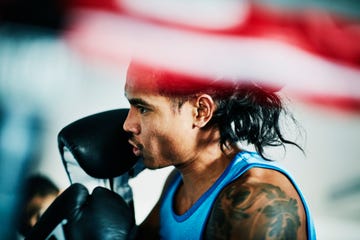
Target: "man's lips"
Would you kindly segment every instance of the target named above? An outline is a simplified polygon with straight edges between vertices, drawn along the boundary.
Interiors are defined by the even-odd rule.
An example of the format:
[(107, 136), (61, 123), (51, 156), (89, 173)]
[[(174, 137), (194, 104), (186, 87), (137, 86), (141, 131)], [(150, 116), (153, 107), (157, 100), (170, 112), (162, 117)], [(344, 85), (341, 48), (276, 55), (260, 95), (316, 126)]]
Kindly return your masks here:
[(139, 156), (141, 155), (141, 149), (140, 145), (131, 140), (127, 141), (133, 146), (133, 151), (134, 155)]

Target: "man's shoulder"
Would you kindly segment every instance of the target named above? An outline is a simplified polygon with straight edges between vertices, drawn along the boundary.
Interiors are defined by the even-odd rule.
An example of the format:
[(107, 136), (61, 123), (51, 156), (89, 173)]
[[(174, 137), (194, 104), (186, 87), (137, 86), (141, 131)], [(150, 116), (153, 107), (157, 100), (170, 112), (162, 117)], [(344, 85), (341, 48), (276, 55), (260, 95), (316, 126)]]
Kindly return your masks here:
[[(234, 237), (244, 239), (267, 239), (271, 234), (274, 239), (286, 238), (288, 236), (296, 238), (299, 233), (299, 229), (304, 225), (305, 218), (301, 201), (297, 192), (288, 179), (282, 174), (274, 170), (257, 168), (249, 170), (237, 179), (226, 186), (220, 193), (216, 199), (210, 214), (205, 233), (205, 239), (226, 239)], [(302, 227), (302, 231), (307, 228)]]

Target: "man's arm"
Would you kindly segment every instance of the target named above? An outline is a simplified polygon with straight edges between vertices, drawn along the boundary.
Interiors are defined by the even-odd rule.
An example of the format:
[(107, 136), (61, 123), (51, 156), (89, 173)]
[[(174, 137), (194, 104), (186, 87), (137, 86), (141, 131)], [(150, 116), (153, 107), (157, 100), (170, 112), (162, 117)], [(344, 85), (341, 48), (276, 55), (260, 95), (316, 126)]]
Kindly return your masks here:
[(273, 177), (249, 177), (251, 174), (235, 181), (225, 188), (223, 190), (215, 202), (209, 219), (205, 233), (205, 239), (303, 239), (307, 239), (306, 230), (306, 219), (304, 209), (298, 194), (288, 179), (281, 174), (272, 170), (264, 170)]

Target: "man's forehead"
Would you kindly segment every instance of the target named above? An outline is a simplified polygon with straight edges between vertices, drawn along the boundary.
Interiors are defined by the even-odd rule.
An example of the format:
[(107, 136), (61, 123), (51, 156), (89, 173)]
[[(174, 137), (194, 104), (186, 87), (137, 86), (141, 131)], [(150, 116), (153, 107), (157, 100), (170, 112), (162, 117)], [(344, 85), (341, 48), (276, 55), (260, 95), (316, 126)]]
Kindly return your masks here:
[(132, 89), (152, 91), (156, 91), (163, 94), (176, 95), (187, 95), (211, 89), (220, 89), (229, 88), (229, 82), (218, 80), (216, 80), (213, 78), (197, 76), (180, 72), (173, 69), (158, 67), (142, 64), (136, 62), (132, 62), (129, 66), (127, 74), (127, 88)]
[(161, 72), (157, 69), (148, 67), (148, 66), (139, 63), (133, 62), (129, 65), (129, 67), (127, 72), (126, 81), (126, 89), (131, 89), (135, 88), (139, 90), (145, 90), (149, 91), (151, 90), (155, 91), (158, 84), (158, 80), (160, 77)]
[(221, 78), (202, 77), (189, 74), (181, 73), (182, 72), (136, 63), (131, 63), (128, 69), (125, 90), (125, 94), (128, 99), (138, 97), (140, 96), (137, 94), (158, 95), (173, 98), (195, 96), (198, 94), (208, 94), (215, 99), (225, 99), (239, 95), (246, 95), (250, 92), (260, 94), (273, 93), (279, 90), (278, 86), (261, 86), (251, 81), (232, 80)]

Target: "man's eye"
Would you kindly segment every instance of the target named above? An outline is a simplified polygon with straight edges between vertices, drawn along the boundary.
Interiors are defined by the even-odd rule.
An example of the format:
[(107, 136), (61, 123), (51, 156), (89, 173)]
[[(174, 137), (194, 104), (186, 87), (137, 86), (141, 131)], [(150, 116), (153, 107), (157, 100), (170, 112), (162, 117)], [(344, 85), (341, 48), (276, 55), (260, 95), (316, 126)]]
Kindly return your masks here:
[(137, 107), (140, 113), (143, 114), (147, 112), (147, 109), (143, 107), (139, 106)]

